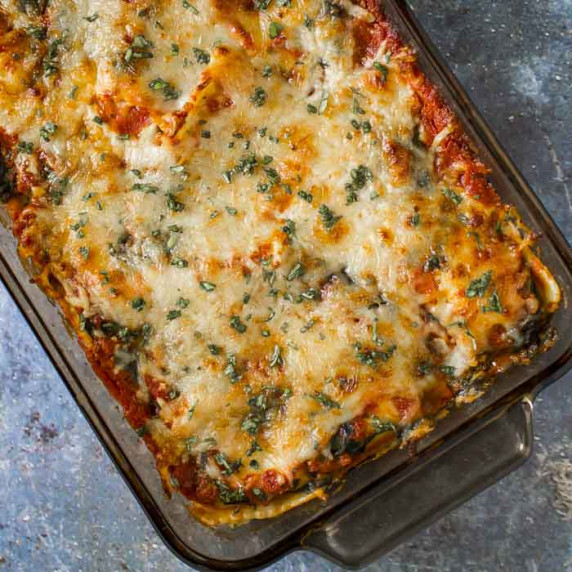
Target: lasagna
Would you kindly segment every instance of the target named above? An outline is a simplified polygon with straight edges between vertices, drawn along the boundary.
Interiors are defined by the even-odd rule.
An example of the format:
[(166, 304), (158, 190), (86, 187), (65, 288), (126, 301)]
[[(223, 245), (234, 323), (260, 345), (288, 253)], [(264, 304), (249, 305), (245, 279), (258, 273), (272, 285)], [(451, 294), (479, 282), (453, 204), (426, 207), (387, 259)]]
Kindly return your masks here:
[(547, 343), (546, 324), (560, 302), (559, 287), (534, 252), (535, 237), (513, 208), (502, 203), (457, 119), (419, 68), (413, 50), (402, 42), (383, 12), (383, 2), (365, 0), (0, 0), (0, 142), (3, 178), (0, 189), (23, 258), (33, 267), (34, 280), (59, 305), (93, 366), (153, 454), (167, 492), (187, 496), (191, 512), (205, 524), (240, 523), (276, 515), (326, 493), (352, 466), (426, 434), (451, 406), (476, 398), (496, 372), (530, 358)]

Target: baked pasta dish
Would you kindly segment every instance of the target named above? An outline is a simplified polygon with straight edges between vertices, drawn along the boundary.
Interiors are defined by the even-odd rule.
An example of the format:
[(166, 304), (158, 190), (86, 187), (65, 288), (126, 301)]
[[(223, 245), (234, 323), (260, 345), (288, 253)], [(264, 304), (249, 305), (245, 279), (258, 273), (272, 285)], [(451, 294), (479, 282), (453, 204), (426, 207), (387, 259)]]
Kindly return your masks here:
[(547, 342), (547, 323), (560, 302), (559, 286), (534, 252), (535, 237), (513, 208), (502, 203), (458, 121), (416, 63), (415, 51), (403, 43), (375, 0), (0, 0), (0, 140), (3, 176), (1, 190), (22, 257), (33, 270), (34, 281), (58, 304), (93, 366), (154, 455), (167, 492), (188, 497), (191, 512), (205, 524), (237, 523), (274, 516), (326, 493), (352, 466), (426, 434), (451, 406), (476, 398), (496, 372), (532, 358)]

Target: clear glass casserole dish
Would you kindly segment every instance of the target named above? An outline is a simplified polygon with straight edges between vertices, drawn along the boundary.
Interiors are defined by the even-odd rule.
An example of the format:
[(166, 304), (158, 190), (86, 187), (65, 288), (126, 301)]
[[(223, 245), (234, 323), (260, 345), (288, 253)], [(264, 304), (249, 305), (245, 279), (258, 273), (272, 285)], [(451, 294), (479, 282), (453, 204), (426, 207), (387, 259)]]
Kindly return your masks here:
[(181, 497), (166, 498), (150, 454), (125, 421), (118, 406), (89, 366), (80, 347), (69, 335), (56, 309), (31, 282), (16, 253), (15, 241), (7, 227), (1, 230), (0, 274), (64, 379), (69, 389), (161, 535), (176, 554), (192, 565), (220, 569), (244, 569), (262, 566), (290, 550), (302, 547), (315, 550), (343, 565), (358, 566), (393, 547), (427, 523), (468, 498), (521, 463), (530, 454), (532, 399), (540, 390), (570, 367), (572, 336), (569, 302), (572, 286), (570, 249), (550, 218), (500, 147), (407, 9), (403, 1), (386, 0), (384, 4), (388, 14), (406, 42), (416, 46), (421, 68), (439, 88), (447, 103), (454, 109), (482, 158), (491, 169), (491, 179), (503, 200), (517, 207), (525, 222), (542, 236), (538, 243), (545, 261), (562, 288), (563, 302), (552, 323), (558, 334), (557, 341), (547, 353), (537, 356), (531, 365), (515, 367), (502, 375), (482, 399), (451, 414), (426, 438), (416, 443), (413, 449), (395, 451), (352, 472), (343, 486), (324, 503), (312, 502), (272, 520), (256, 521), (236, 529), (208, 528), (190, 518)]

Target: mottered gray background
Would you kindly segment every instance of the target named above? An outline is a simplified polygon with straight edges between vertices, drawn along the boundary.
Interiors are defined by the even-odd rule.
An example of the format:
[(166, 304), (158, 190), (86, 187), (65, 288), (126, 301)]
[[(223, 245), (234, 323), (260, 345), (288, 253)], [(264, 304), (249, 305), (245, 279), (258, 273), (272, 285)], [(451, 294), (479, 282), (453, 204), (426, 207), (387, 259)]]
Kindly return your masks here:
[[(164, 546), (71, 399), (61, 381), (5, 290), (0, 287), (0, 571), (120, 571), (179, 572), (187, 569)], [(500, 139), (570, 241), (572, 229), (572, 0), (409, 0), (423, 24)], [(572, 571), (572, 374), (544, 391), (535, 404), (535, 452), (526, 465), (366, 569), (378, 572)], [(315, 555), (298, 551), (269, 568), (274, 572), (306, 570), (330, 572), (338, 568)]]

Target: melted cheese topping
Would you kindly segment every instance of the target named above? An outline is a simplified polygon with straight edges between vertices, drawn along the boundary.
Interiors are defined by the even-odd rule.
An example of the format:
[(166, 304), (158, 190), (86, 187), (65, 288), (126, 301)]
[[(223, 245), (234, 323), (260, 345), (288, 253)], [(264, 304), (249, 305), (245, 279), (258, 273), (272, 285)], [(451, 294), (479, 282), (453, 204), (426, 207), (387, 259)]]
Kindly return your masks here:
[[(485, 177), (485, 170), (468, 149), (453, 116), (441, 103), (433, 119), (426, 104), (427, 88), (409, 49), (401, 45), (378, 12), (351, 3), (310, 0), (178, 0), (158, 2), (106, 0), (12, 1), (0, 1), (0, 116), (6, 159), (16, 174), (16, 190), (8, 201), (24, 256), (31, 256), (43, 273), (44, 286), (61, 301), (97, 369), (106, 380), (130, 378), (126, 408), (130, 422), (144, 430), (165, 477), (196, 502), (197, 512), (207, 522), (218, 522), (222, 506), (246, 501), (259, 507), (242, 511), (241, 519), (267, 517), (297, 504), (294, 499), (262, 508), (287, 492), (320, 485), (321, 479), (384, 447), (405, 429), (438, 412), (460, 392), (466, 393), (478, 371), (489, 369), (500, 352), (514, 353), (530, 341), (530, 326), (558, 303), (558, 288), (529, 248), (531, 238), (513, 211), (501, 205)], [(541, 274), (552, 295), (540, 300), (533, 283)]]

